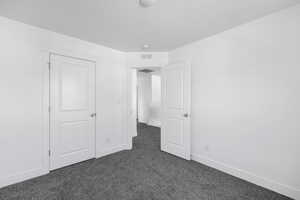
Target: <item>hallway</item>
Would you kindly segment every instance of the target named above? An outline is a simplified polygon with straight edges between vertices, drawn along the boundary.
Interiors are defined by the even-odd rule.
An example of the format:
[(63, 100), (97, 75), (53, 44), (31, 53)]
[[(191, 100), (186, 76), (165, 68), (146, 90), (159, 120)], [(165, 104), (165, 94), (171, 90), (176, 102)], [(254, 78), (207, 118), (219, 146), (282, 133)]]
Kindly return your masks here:
[(138, 135), (138, 136), (133, 138), (133, 149), (136, 150), (143, 150), (160, 151), (160, 128), (150, 126), (146, 126), (148, 125), (142, 123), (138, 123), (137, 129)]
[(129, 151), (124, 151), (98, 159), (91, 160), (71, 166), (54, 171), (47, 175), (1, 189), (0, 190), (0, 200), (240, 200), (288, 200), (288, 198), (255, 185), (229, 175), (193, 161), (187, 161), (160, 151), (160, 129), (142, 124), (138, 124), (138, 136), (134, 138), (133, 150)]

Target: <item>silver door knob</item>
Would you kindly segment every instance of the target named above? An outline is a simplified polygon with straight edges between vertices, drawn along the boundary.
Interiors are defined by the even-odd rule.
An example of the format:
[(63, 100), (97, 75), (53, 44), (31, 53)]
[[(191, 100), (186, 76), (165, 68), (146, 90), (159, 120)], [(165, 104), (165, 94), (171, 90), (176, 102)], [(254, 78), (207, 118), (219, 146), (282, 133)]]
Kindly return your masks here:
[(189, 116), (188, 113), (184, 113), (186, 114), (183, 114), (183, 117), (187, 118)]
[(95, 117), (96, 115), (96, 113), (93, 113), (89, 116), (91, 117)]

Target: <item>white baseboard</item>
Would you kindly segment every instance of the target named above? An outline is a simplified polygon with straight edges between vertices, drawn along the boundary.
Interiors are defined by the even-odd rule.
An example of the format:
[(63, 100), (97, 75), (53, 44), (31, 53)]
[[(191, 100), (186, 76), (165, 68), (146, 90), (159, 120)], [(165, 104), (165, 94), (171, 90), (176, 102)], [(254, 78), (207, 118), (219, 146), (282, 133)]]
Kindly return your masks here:
[[(34, 178), (47, 174), (49, 171), (48, 169), (44, 169), (38, 168), (40, 169), (33, 169), (22, 172), (7, 176), (8, 177), (0, 177), (0, 188), (5, 187), (10, 185), (28, 180)], [(96, 158), (98, 158), (114, 153), (124, 150), (128, 149), (127, 146), (129, 145), (122, 145), (115, 147), (102, 151), (99, 153), (97, 153)]]
[(4, 187), (21, 182), (34, 178), (44, 175), (50, 172), (48, 171), (50, 170), (40, 169), (31, 169), (33, 170), (29, 170), (5, 177), (1, 177), (0, 182), (0, 188)]
[(161, 122), (159, 121), (154, 120), (150, 120), (148, 123), (148, 125), (156, 127), (161, 127)]
[(255, 184), (266, 188), (276, 192), (295, 199), (300, 200), (300, 190), (290, 186), (283, 184), (277, 182), (263, 177), (261, 177), (250, 172), (231, 166), (228, 165), (224, 163), (213, 160), (207, 157), (196, 155), (192, 155), (192, 160), (202, 163), (208, 166), (219, 170), (229, 174), (248, 181)]
[(97, 153), (96, 158), (98, 158), (106, 156), (120, 151), (128, 149), (125, 147), (128, 145), (123, 145), (125, 144), (118, 146), (108, 149), (101, 151)]

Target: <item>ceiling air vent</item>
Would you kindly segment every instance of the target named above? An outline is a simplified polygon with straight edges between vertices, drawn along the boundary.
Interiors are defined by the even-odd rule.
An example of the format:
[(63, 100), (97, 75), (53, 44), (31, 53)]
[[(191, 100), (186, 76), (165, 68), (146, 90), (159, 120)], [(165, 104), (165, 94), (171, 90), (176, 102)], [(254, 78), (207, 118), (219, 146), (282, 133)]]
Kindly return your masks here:
[(141, 57), (143, 59), (152, 59), (152, 54), (142, 54)]
[(150, 69), (141, 69), (143, 70), (139, 70), (139, 72), (148, 73), (150, 73), (154, 71)]

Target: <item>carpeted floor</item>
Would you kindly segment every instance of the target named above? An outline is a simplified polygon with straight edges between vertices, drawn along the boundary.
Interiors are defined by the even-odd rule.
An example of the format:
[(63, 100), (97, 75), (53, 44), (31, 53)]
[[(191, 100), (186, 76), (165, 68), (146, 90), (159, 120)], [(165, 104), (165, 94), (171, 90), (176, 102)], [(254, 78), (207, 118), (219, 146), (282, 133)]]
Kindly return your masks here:
[(288, 200), (288, 198), (247, 182), (198, 163), (191, 161), (186, 161), (176, 157), (160, 151), (160, 130), (154, 127), (150, 127), (140, 124), (138, 128), (139, 134), (134, 140), (134, 148), (130, 151), (124, 151), (95, 160), (88, 161), (54, 171), (47, 175), (1, 189), (0, 190), (0, 199), (3, 200), (240, 200)]

